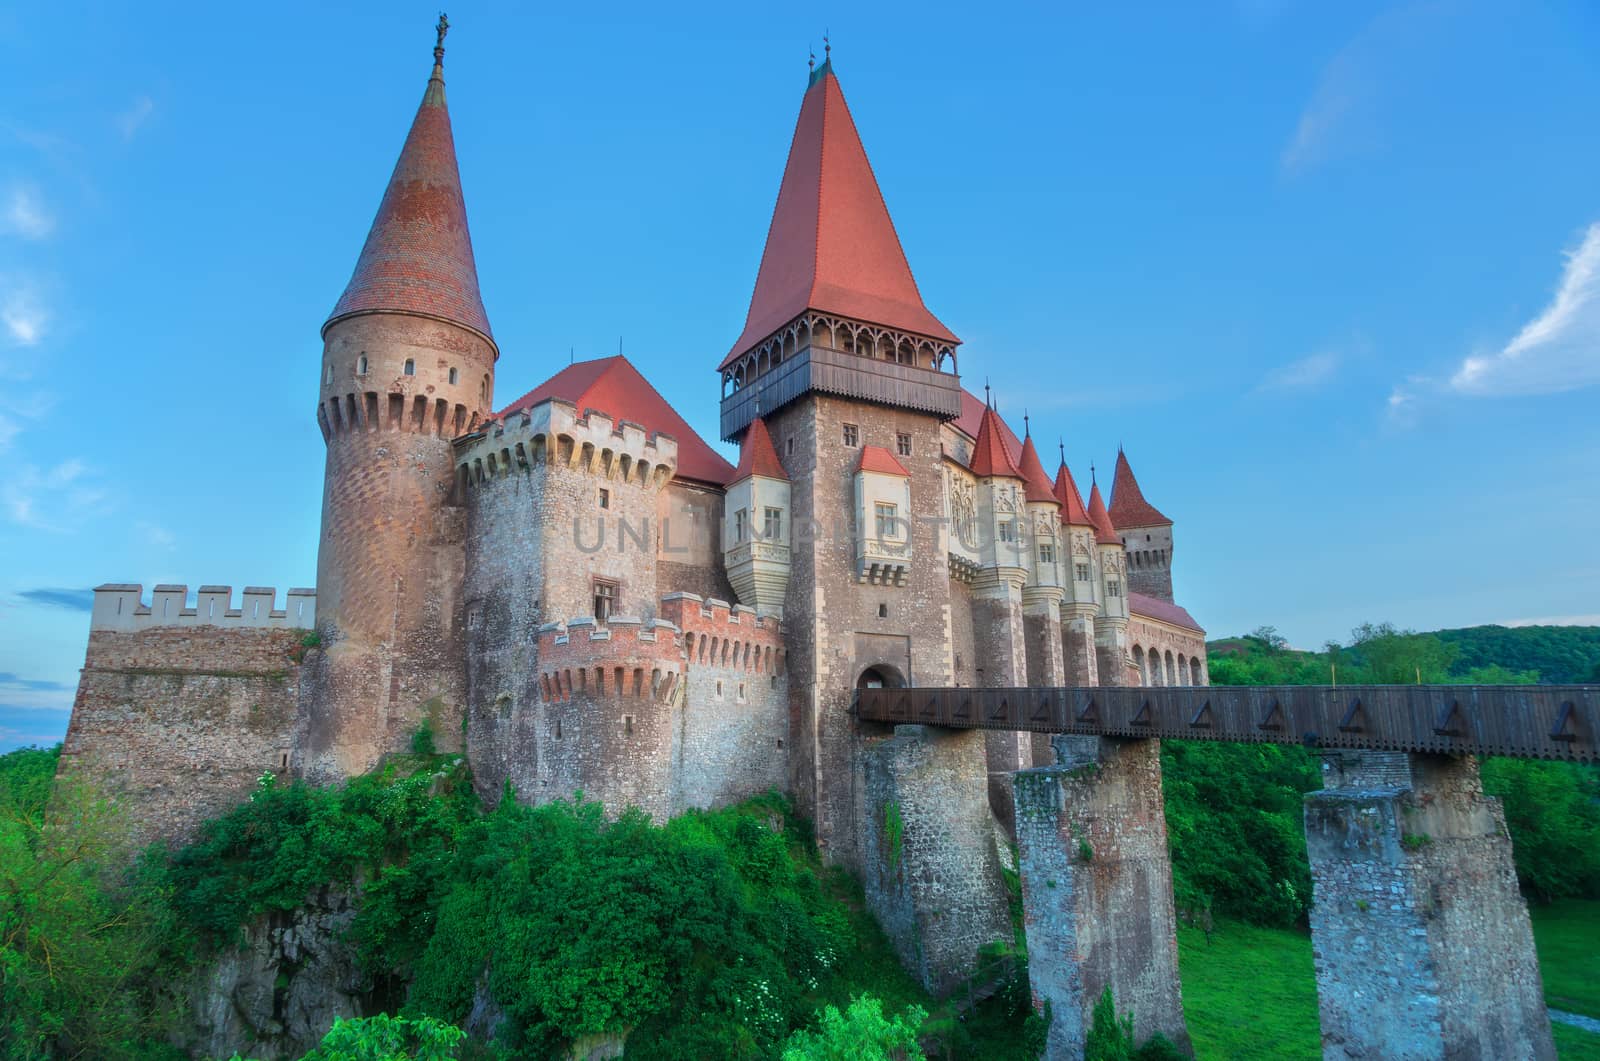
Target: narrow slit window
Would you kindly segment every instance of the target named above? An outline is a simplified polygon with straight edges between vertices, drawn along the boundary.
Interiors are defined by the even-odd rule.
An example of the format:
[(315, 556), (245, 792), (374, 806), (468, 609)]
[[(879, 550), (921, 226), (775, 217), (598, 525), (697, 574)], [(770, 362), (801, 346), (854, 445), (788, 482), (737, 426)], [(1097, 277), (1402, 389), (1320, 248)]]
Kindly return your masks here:
[(407, 376), (415, 376), (415, 364), (414, 360), (409, 358), (404, 361), (403, 374)]

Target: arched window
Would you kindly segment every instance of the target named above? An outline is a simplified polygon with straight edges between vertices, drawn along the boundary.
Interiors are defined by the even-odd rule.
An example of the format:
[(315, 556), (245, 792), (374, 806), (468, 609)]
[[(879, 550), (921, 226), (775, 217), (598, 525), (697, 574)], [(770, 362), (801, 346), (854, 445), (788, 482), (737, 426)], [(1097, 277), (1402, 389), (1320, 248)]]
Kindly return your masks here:
[(490, 400), (490, 378), (486, 373), (481, 380), (480, 389), (480, 398), (481, 404), (487, 406)]
[(356, 371), (358, 375), (365, 375), (368, 371), (368, 360), (367, 355), (363, 354), (358, 357)]
[(448, 380), (449, 384), (454, 385), (458, 383), (459, 377), (459, 371), (455, 366), (448, 369)]
[(409, 376), (415, 376), (415, 364), (414, 360), (409, 358), (405, 360), (403, 370), (404, 375)]
[(328, 365), (326, 369), (326, 376), (325, 383), (330, 384), (333, 382), (334, 370), (332, 365)]

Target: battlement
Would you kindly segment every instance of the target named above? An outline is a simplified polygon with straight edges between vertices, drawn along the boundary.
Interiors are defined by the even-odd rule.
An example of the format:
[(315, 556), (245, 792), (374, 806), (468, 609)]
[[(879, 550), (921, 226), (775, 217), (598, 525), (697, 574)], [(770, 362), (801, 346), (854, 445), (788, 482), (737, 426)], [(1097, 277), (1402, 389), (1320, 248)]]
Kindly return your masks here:
[(617, 421), (604, 412), (586, 408), (580, 417), (577, 406), (554, 398), (511, 415), (504, 421), (484, 426), (479, 432), (456, 440), (457, 482), (464, 488), (475, 487), (541, 463), (561, 466), (611, 480), (635, 483), (660, 490), (675, 475), (678, 453), (677, 441), (670, 435), (650, 432), (632, 421)]
[(785, 649), (780, 621), (768, 616), (760, 616), (751, 607), (685, 592), (675, 592), (663, 597), (660, 610), (662, 617), (672, 623), (681, 632), (686, 660), (695, 666), (724, 667), (764, 674), (780, 674), (784, 665)]
[(284, 609), (275, 608), (276, 590), (272, 587), (244, 587), (240, 608), (233, 607), (231, 586), (205, 585), (196, 590), (196, 606), (187, 606), (188, 589), (186, 585), (158, 585), (153, 588), (150, 605), (142, 602), (142, 584), (106, 584), (95, 588), (90, 630), (136, 631), (165, 626), (211, 626), (272, 629), (315, 628), (315, 589), (292, 588), (287, 591)]
[(544, 624), (539, 633), (540, 696), (545, 703), (567, 701), (579, 696), (638, 698), (665, 705), (673, 703), (682, 679), (683, 655), (677, 627), (670, 622), (613, 616), (602, 626), (592, 616)]

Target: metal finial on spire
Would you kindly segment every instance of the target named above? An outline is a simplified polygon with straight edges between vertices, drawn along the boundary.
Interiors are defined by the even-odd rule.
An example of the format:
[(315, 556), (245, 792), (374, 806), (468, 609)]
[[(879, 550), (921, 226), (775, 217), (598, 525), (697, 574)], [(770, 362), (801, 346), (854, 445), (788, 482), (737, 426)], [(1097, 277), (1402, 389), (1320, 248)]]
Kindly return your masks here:
[(824, 40), (825, 48), (825, 62), (828, 62), (831, 58), (831, 44), (828, 32), (825, 28)]
[(986, 377), (984, 386), (985, 388), (985, 404), (987, 408), (992, 408), (991, 389), (988, 378)]
[(1093, 462), (1091, 462), (1091, 485), (1097, 485), (1096, 472), (1095, 466)]
[(808, 44), (808, 71), (814, 72), (816, 63), (815, 58), (814, 47)]
[(1024, 414), (1025, 438), (1031, 437), (1031, 429), (1029, 423), (1029, 416), (1025, 407)]
[(446, 14), (441, 10), (436, 27), (436, 45), (433, 52), (436, 65), (441, 65), (444, 53), (444, 41), (449, 28), (449, 22)]
[(1062, 465), (1065, 465), (1064, 440), (1058, 436), (1058, 446), (1060, 454), (1060, 460)]

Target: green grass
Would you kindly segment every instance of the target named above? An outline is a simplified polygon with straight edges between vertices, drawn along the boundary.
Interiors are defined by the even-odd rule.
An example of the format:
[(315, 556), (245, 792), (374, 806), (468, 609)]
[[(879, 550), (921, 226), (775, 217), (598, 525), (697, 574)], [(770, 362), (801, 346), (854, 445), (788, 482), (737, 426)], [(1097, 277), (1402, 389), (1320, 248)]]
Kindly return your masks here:
[(1265, 928), (1219, 919), (1209, 947), (1201, 930), (1180, 925), (1178, 936), (1185, 1018), (1198, 1059), (1284, 1061), (1320, 1061), (1321, 1050), (1316, 991), (1309, 937), (1293, 931)]
[(1531, 907), (1530, 911), (1547, 1001), (1552, 1007), (1600, 1019), (1600, 901), (1564, 900), (1544, 906)]
[(1560, 1023), (1551, 1023), (1558, 1056), (1562, 1061), (1600, 1061), (1600, 1037)]

